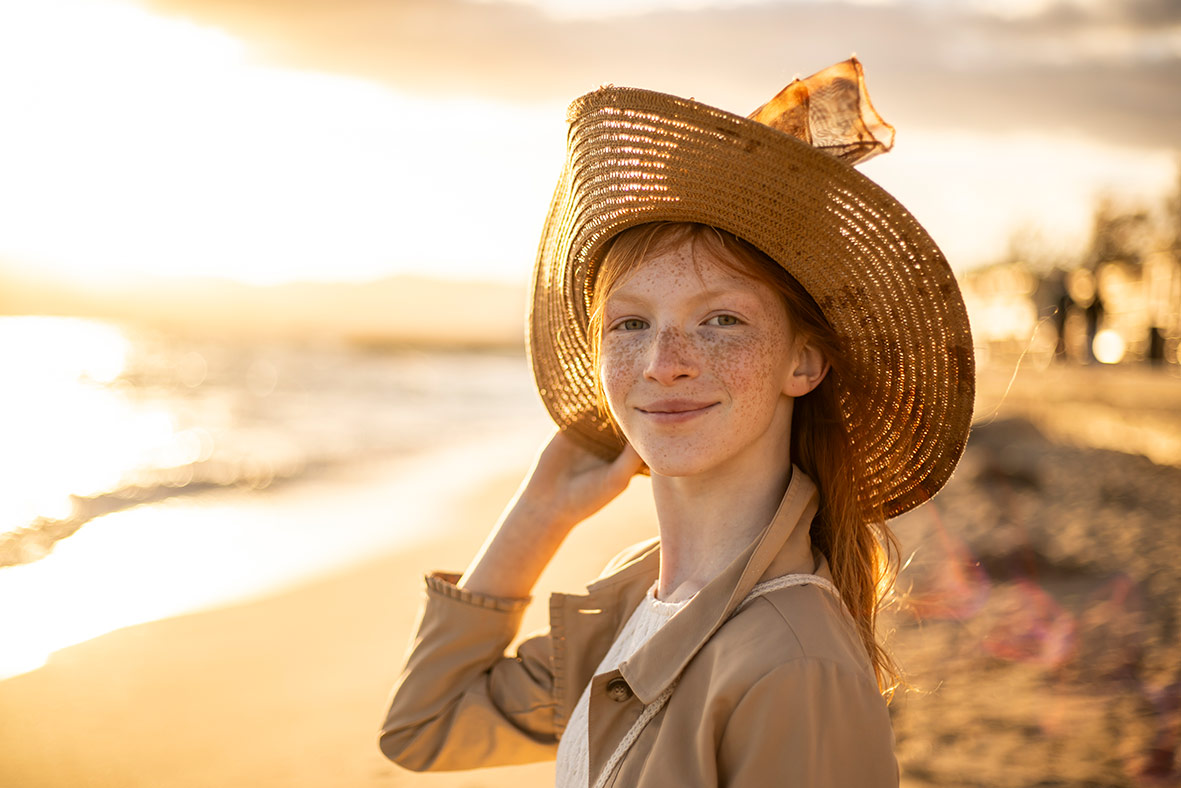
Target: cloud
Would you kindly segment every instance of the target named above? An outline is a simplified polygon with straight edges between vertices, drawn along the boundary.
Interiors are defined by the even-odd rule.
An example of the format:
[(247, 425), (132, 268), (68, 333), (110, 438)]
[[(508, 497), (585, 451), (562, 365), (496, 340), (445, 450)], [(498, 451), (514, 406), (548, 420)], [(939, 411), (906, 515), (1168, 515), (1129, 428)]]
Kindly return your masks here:
[(797, 73), (808, 73), (855, 52), (864, 60), (877, 107), (895, 125), (940, 129), (1062, 133), (1133, 146), (1171, 147), (1181, 138), (1181, 12), (1174, 0), (1143, 0), (1094, 6), (1055, 4), (1032, 16), (1014, 18), (924, 4), (779, 3), (684, 11), (665, 10), (613, 18), (561, 18), (524, 3), (451, 0), (253, 0), (143, 0), (151, 9), (221, 28), (248, 41), (259, 58), (275, 64), (365, 77), (414, 93), (481, 96), (521, 102), (567, 100), (604, 83), (632, 84), (696, 97), (736, 111), (751, 110)]
[[(1103, 2), (1074, 15), (1076, 19), (1081, 21), (1120, 22), (1144, 28), (1153, 28), (1181, 24), (1181, 5), (1174, 0), (1122, 0), (1118, 2)], [(1045, 17), (1052, 19), (1066, 7), (1060, 5), (1052, 7)]]

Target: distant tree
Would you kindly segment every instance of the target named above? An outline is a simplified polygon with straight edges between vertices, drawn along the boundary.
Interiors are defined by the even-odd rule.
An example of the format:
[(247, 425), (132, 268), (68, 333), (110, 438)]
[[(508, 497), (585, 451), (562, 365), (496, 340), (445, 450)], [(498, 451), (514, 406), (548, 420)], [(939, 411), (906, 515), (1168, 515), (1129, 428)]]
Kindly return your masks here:
[(1154, 244), (1155, 228), (1151, 212), (1143, 207), (1128, 209), (1119, 207), (1111, 197), (1101, 197), (1097, 203), (1093, 217), (1091, 239), (1083, 261), (1084, 266), (1092, 270), (1103, 263), (1117, 261), (1138, 267)]
[(1173, 192), (1165, 199), (1163, 207), (1163, 232), (1169, 243), (1169, 247), (1175, 255), (1181, 255), (1181, 154), (1179, 154), (1177, 161), (1175, 187)]
[(1010, 234), (1005, 259), (1009, 263), (1019, 263), (1027, 270), (1040, 277), (1048, 274), (1055, 269), (1068, 269), (1075, 264), (1075, 255), (1063, 243), (1065, 239), (1052, 239), (1047, 237), (1040, 225), (1035, 222), (1027, 222), (1016, 227)]

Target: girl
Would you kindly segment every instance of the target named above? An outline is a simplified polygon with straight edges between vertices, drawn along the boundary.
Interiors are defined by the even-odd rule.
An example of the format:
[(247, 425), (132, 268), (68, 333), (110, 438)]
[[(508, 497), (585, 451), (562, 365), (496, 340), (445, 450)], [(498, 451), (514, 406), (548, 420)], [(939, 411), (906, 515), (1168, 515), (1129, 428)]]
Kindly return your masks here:
[[(380, 740), (384, 754), (408, 768), (445, 770), (556, 758), (559, 786), (894, 786), (899, 782), (885, 700), (894, 682), (893, 667), (875, 637), (876, 612), (892, 581), (893, 542), (885, 520), (924, 502), (945, 483), (962, 451), (971, 415), (974, 365), (966, 316), (952, 273), (932, 240), (896, 201), (848, 164), (889, 147), (893, 132), (871, 109), (856, 59), (794, 83), (746, 119), (678, 97), (625, 88), (602, 88), (571, 105), (568, 157), (543, 234), (534, 285), (528, 345), (540, 395), (561, 429), (546, 446), (517, 497), (464, 575), (430, 574), (419, 631), (395, 690)], [(636, 472), (651, 473), (660, 538), (623, 551), (583, 595), (554, 595), (549, 630), (505, 656), (534, 583), (570, 529), (619, 494)]]

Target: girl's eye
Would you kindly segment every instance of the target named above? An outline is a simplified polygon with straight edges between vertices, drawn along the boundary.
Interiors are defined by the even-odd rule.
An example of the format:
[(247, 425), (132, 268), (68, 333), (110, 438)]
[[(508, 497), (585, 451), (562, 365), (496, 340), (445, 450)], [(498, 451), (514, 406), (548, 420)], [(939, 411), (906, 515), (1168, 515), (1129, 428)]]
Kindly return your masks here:
[(719, 314), (707, 320), (707, 324), (722, 326), (732, 326), (737, 325), (741, 322), (736, 316), (729, 314)]
[(633, 331), (642, 330), (648, 327), (647, 321), (637, 318), (629, 318), (618, 324), (618, 328), (625, 331)]

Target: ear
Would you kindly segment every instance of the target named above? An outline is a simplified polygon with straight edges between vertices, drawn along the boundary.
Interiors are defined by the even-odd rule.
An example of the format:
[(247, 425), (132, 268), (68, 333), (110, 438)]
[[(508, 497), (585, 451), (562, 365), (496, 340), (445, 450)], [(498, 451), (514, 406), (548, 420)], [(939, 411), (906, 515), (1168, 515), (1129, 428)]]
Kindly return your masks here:
[(784, 384), (783, 393), (792, 397), (800, 397), (806, 395), (817, 387), (829, 371), (830, 365), (820, 350), (806, 338), (797, 336), (793, 344), (792, 352), (793, 356)]

